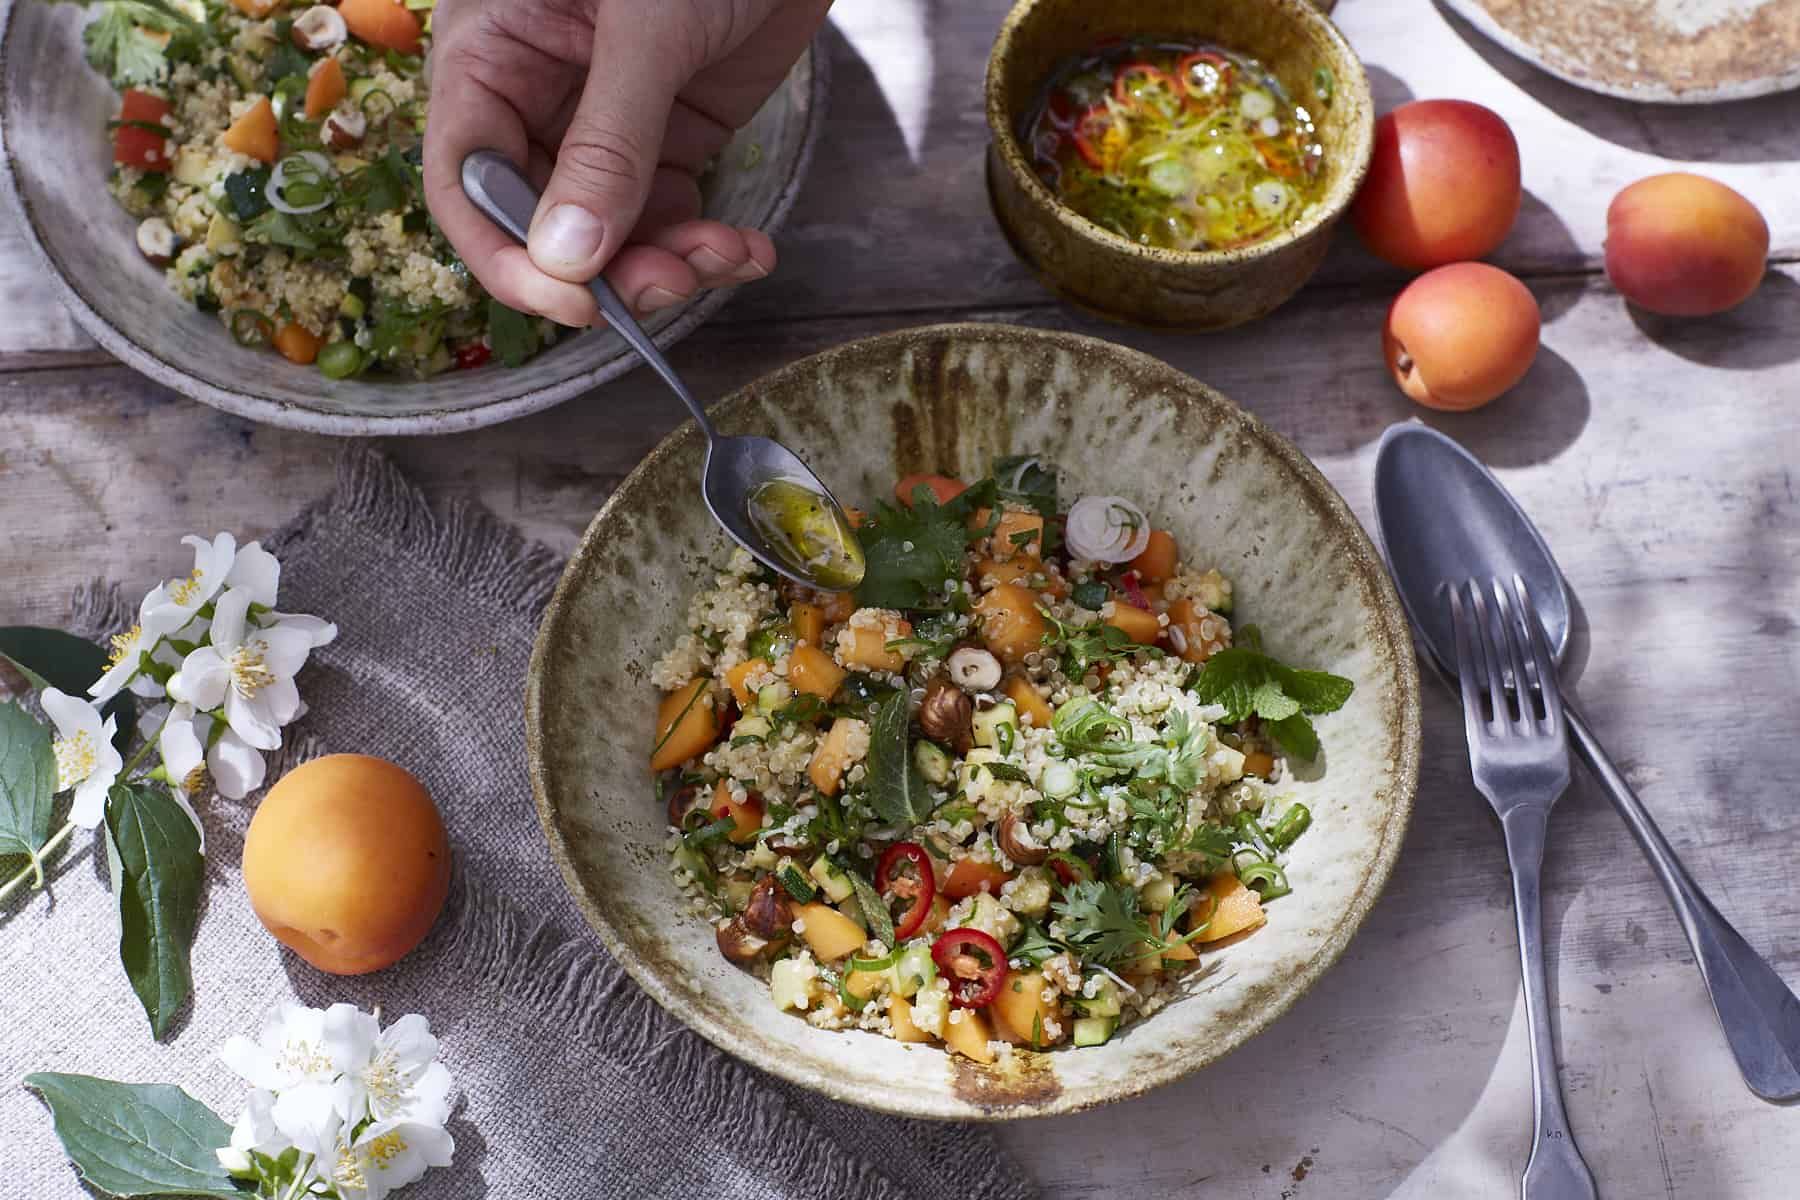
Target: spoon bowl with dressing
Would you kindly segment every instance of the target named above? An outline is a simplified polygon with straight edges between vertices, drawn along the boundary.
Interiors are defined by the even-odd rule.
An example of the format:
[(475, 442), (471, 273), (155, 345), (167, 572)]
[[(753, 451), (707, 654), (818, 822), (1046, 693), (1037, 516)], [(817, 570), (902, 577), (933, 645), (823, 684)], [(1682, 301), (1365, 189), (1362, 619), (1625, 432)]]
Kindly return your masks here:
[[(717, 524), (758, 561), (787, 579), (831, 591), (849, 591), (861, 582), (865, 569), (864, 556), (846, 514), (827, 488), (797, 455), (771, 438), (719, 435), (704, 409), (604, 278), (597, 276), (587, 284), (607, 322), (673, 390), (690, 411), (707, 444), (702, 476), (702, 498)], [(522, 245), (540, 197), (511, 161), (493, 151), (475, 151), (464, 160), (461, 171), (462, 187), (475, 206)]]

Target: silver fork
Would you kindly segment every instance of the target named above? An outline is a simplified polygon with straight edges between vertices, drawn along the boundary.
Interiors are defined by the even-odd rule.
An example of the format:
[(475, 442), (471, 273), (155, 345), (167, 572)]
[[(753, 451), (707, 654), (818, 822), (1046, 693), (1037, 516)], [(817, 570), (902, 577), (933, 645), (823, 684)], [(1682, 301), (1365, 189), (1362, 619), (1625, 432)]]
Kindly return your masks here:
[(1575, 1142), (1563, 1104), (1548, 1004), (1542, 936), (1540, 879), (1549, 812), (1570, 782), (1567, 730), (1552, 658), (1522, 578), (1512, 578), (1513, 597), (1498, 578), (1449, 588), (1466, 732), (1474, 780), (1501, 820), (1512, 874), (1534, 1093), (1534, 1141), (1521, 1184), (1522, 1200), (1595, 1200), (1593, 1177)]

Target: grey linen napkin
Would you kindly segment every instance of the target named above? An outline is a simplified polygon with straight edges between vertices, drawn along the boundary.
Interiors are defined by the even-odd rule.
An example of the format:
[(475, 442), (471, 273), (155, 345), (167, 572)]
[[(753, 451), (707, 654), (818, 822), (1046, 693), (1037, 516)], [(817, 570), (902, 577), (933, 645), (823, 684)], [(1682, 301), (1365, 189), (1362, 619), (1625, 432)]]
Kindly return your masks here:
[[(443, 811), (453, 843), (454, 881), (450, 903), (426, 944), (395, 968), (365, 978), (329, 978), (278, 947), (258, 924), (243, 893), (238, 864), (253, 801), (203, 804), (209, 859), (206, 900), (194, 953), (195, 1002), (165, 1044), (154, 1043), (119, 966), (103, 856), (85, 835), (57, 865), (50, 893), (0, 909), (0, 1174), (6, 1194), (42, 1200), (83, 1197), (39, 1101), (16, 1082), (35, 1069), (90, 1073), (137, 1082), (178, 1082), (232, 1120), (245, 1090), (215, 1056), (229, 1034), (254, 1032), (280, 1002), (381, 1004), (388, 1020), (415, 1010), (428, 1016), (458, 1086), (455, 1162), (401, 1195), (433, 1198), (658, 1197), (880, 1198), (955, 1193), (981, 1200), (1014, 1200), (1036, 1194), (1023, 1170), (977, 1127), (900, 1120), (818, 1098), (736, 1062), (669, 1017), (611, 961), (566, 894), (540, 836), (525, 770), (522, 686), (538, 614), (559, 575), (560, 562), (475, 507), (431, 505), (377, 454), (353, 447), (340, 464), (338, 490), (266, 542), (282, 559), (281, 607), (325, 615), (341, 625), (338, 642), (317, 653), (299, 681), (311, 711), (291, 729), (281, 768), (318, 754), (347, 750), (386, 756), (419, 775)], [(77, 598), (77, 619), (97, 634), (123, 616), (116, 594), (97, 589)]]

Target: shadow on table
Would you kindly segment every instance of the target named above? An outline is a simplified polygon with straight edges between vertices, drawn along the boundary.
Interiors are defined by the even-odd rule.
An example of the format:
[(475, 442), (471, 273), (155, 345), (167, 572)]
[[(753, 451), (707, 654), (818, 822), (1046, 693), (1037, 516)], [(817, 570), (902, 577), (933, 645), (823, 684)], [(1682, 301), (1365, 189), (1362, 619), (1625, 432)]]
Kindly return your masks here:
[(1487, 63), (1546, 108), (1608, 142), (1659, 157), (1696, 162), (1782, 162), (1800, 158), (1800, 93), (1788, 93), (1715, 104), (1663, 104), (1636, 102), (1592, 92), (1567, 83), (1506, 50), (1442, 5), (1438, 7), (1447, 24)]
[(1800, 360), (1800, 340), (1793, 336), (1796, 318), (1800, 316), (1800, 285), (1787, 275), (1773, 269), (1766, 274), (1758, 290), (1736, 308), (1710, 317), (1669, 317), (1628, 305), (1630, 319), (1644, 336), (1662, 348), (1694, 363), (1736, 370), (1755, 370), (1779, 366)]
[(1490, 467), (1510, 468), (1537, 464), (1557, 457), (1579, 438), (1591, 415), (1591, 401), (1587, 386), (1571, 362), (1549, 346), (1541, 346), (1533, 365), (1517, 386), (1486, 406), (1465, 413), (1443, 412), (1411, 406), (1407, 415), (1416, 415), (1426, 424), (1450, 436)]

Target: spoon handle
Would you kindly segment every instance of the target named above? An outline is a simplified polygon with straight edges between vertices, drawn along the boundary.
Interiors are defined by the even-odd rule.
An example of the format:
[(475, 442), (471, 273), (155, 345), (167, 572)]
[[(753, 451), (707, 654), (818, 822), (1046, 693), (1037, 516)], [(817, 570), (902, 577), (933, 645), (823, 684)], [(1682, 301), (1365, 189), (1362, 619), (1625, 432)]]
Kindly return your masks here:
[(1756, 952), (1698, 888), (1653, 819), (1579, 713), (1568, 704), (1565, 693), (1565, 714), (1578, 750), (1593, 771), (1656, 872), (1693, 951), (1724, 1034), (1750, 1090), (1766, 1100), (1783, 1101), (1800, 1098), (1800, 1001), (1773, 968)]
[[(474, 205), (523, 246), (527, 241), (528, 232), (540, 195), (510, 160), (494, 151), (479, 150), (466, 157), (461, 168), (462, 189)], [(609, 324), (671, 388), (687, 406), (710, 444), (716, 435), (702, 405), (692, 395), (662, 353), (603, 276), (596, 276), (586, 284)]]

